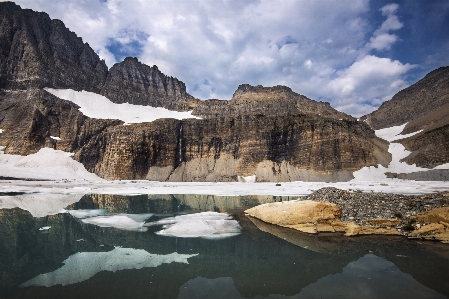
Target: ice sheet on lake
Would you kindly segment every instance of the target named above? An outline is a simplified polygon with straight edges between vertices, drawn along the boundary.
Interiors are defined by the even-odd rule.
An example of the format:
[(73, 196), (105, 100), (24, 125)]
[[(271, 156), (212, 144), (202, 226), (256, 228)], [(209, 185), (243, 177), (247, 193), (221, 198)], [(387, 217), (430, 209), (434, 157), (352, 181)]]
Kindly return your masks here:
[(49, 148), (42, 148), (36, 153), (25, 156), (5, 154), (0, 154), (0, 176), (7, 177), (12, 177), (28, 179), (55, 180), (69, 179), (97, 181), (104, 181), (103, 179), (94, 174), (89, 172), (85, 169), (84, 165), (72, 159), (73, 154)]
[(12, 196), (0, 196), (0, 209), (6, 209), (19, 208), (30, 212), (35, 217), (44, 217), (49, 215), (53, 215), (67, 212), (64, 208), (80, 200), (82, 196), (81, 194), (57, 194), (34, 193), (30, 194), (24, 194)]
[(222, 213), (210, 212), (201, 212), (203, 213), (189, 214), (177, 216), (150, 223), (149, 225), (154, 225), (163, 224), (163, 229), (157, 232), (158, 235), (191, 238), (199, 237), (206, 238), (223, 238), (235, 236), (241, 233), (241, 227), (237, 221), (233, 219), (230, 215)]
[(45, 88), (45, 90), (62, 99), (73, 102), (80, 107), (79, 111), (90, 118), (109, 119), (118, 119), (123, 121), (126, 123), (134, 123), (151, 122), (158, 119), (163, 118), (185, 119), (188, 118), (199, 118), (192, 115), (191, 112), (181, 112), (169, 110), (161, 107), (155, 107), (127, 104), (129, 103), (117, 104), (112, 102), (104, 96), (95, 93), (84, 91), (77, 91), (70, 89), (57, 89)]
[(74, 254), (65, 260), (62, 267), (52, 272), (41, 274), (23, 283), (20, 287), (39, 286), (44, 286), (49, 287), (55, 285), (66, 285), (78, 283), (87, 280), (96, 274), (102, 271), (110, 271), (114, 272), (127, 269), (140, 269), (148, 267), (156, 267), (162, 264), (175, 262), (188, 264), (188, 259), (199, 254), (180, 254), (175, 252), (170, 254), (164, 255), (152, 254), (142, 249), (124, 248), (117, 247), (110, 252), (83, 252)]
[(96, 216), (82, 219), (82, 222), (95, 225), (102, 227), (110, 227), (122, 230), (144, 232), (148, 230), (148, 228), (143, 226), (145, 224), (145, 220), (149, 218), (155, 214), (151, 213), (147, 213), (145, 214), (119, 214), (100, 216)]

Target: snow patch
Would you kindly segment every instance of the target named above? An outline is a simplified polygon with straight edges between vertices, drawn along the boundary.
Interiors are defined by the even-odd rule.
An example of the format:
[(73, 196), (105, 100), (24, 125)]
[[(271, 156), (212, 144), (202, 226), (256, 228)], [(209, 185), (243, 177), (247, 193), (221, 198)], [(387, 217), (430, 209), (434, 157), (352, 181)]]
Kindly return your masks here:
[(238, 176), (238, 182), (245, 183), (255, 183), (256, 181), (256, 175), (254, 174), (255, 175), (247, 176)]
[(433, 168), (434, 169), (449, 169), (449, 163), (444, 164), (440, 165), (439, 165)]
[(52, 227), (50, 226), (47, 226), (39, 228), (39, 231), (47, 231)]
[(63, 194), (41, 193), (33, 193), (31, 194), (24, 194), (12, 196), (0, 196), (0, 209), (6, 209), (19, 208), (30, 212), (32, 216), (37, 218), (67, 212), (64, 208), (80, 200), (83, 194)]
[(242, 229), (238, 222), (229, 215), (228, 214), (212, 212), (204, 212), (200, 213), (182, 215), (164, 219), (163, 220), (151, 223), (147, 225), (158, 225), (163, 224), (163, 230), (156, 232), (157, 235), (190, 238), (199, 237), (213, 239), (223, 238), (235, 236), (240, 234)]
[(163, 118), (185, 119), (188, 118), (199, 118), (194, 116), (193, 116), (191, 111), (187, 112), (181, 112), (169, 110), (161, 107), (157, 107), (134, 105), (128, 103), (118, 104), (112, 102), (104, 96), (95, 93), (84, 91), (77, 91), (70, 89), (59, 89), (45, 88), (45, 90), (55, 96), (65, 100), (70, 101), (81, 107), (78, 110), (88, 117), (102, 119), (118, 119), (123, 121), (127, 124), (136, 123), (151, 122)]
[(4, 154), (4, 152), (6, 148), (6, 146), (0, 146), (0, 154)]
[(408, 123), (402, 125), (378, 130), (375, 131), (376, 135), (377, 136), (390, 142), (388, 151), (392, 156), (392, 160), (387, 168), (381, 165), (365, 167), (353, 173), (354, 177), (353, 181), (385, 181), (390, 179), (387, 179), (386, 172), (397, 173), (410, 173), (430, 170), (426, 168), (417, 167), (416, 164), (410, 165), (404, 162), (400, 162), (400, 160), (407, 157), (411, 152), (406, 150), (402, 144), (398, 143), (393, 143), (393, 141), (411, 137), (423, 131), (421, 130), (409, 134), (403, 135), (400, 134)]
[(5, 154), (0, 155), (0, 176), (21, 178), (28, 179), (55, 180), (69, 179), (97, 181), (104, 181), (103, 179), (94, 174), (89, 172), (85, 169), (84, 165), (72, 159), (73, 154), (49, 148), (42, 148), (36, 153), (25, 156)]
[(0, 129), (0, 134), (3, 133), (3, 129)]
[(114, 272), (127, 269), (140, 269), (148, 267), (156, 267), (166, 263), (170, 263), (175, 262), (188, 264), (188, 259), (199, 254), (180, 254), (175, 252), (170, 254), (164, 255), (152, 254), (142, 249), (124, 248), (117, 247), (110, 252), (82, 252), (74, 254), (65, 260), (62, 267), (52, 272), (41, 274), (23, 283), (20, 287), (41, 286), (48, 287), (61, 284), (63, 286), (80, 282), (85, 281), (102, 271), (109, 271)]
[(50, 136), (51, 139), (59, 141), (62, 139), (60, 137)]

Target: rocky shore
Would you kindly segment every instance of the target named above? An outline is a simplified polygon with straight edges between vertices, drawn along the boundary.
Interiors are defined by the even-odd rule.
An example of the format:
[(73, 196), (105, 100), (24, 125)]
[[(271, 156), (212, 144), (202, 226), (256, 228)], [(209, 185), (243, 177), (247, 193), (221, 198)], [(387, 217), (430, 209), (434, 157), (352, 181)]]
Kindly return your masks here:
[(333, 232), (344, 232), (346, 236), (373, 234), (403, 235), (412, 238), (432, 240), (438, 240), (449, 244), (449, 193), (438, 193), (423, 195), (404, 195), (373, 192), (365, 193), (358, 190), (343, 190), (330, 187), (318, 190), (308, 196), (292, 202), (264, 204), (245, 211), (248, 215), (266, 222), (308, 233)]

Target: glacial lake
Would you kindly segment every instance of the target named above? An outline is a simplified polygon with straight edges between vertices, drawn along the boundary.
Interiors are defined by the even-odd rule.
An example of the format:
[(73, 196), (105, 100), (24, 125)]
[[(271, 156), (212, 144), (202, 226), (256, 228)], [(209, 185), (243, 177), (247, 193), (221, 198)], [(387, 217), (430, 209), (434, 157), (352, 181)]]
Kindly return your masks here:
[[(40, 194), (0, 194), (4, 209), (0, 209), (0, 298), (176, 298), (442, 298), (449, 298), (449, 244), (412, 241), (401, 237), (371, 236), (348, 238), (334, 234), (309, 235), (273, 226), (245, 216), (243, 210), (261, 203), (294, 199), (289, 197), (257, 196), (155, 195), (140, 195), (130, 196), (108, 195), (60, 196)], [(58, 201), (65, 203), (62, 208), (51, 204)]]

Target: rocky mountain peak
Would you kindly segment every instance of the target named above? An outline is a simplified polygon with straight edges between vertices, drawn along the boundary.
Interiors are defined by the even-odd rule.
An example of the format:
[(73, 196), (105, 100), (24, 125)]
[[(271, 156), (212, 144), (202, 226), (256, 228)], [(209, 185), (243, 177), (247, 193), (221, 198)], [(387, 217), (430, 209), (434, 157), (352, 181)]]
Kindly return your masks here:
[(65, 27), (61, 20), (51, 20), (47, 13), (35, 12), (29, 9), (24, 10), (19, 6), (11, 2), (2, 2), (0, 6), (0, 17), (2, 21), (0, 29), (0, 67), (2, 71), (0, 75), (0, 87), (14, 90), (49, 87), (56, 88), (72, 88), (78, 90), (84, 89), (88, 91), (99, 92), (104, 82), (108, 70), (105, 63), (82, 39)]
[(101, 93), (115, 103), (129, 103), (137, 105), (147, 105), (157, 107), (162, 107), (174, 110), (190, 110), (195, 106), (198, 100), (189, 95), (186, 91), (186, 87), (184, 83), (176, 78), (164, 75), (156, 66), (151, 67), (142, 63), (135, 57), (127, 57), (121, 62), (116, 64), (110, 69)]

